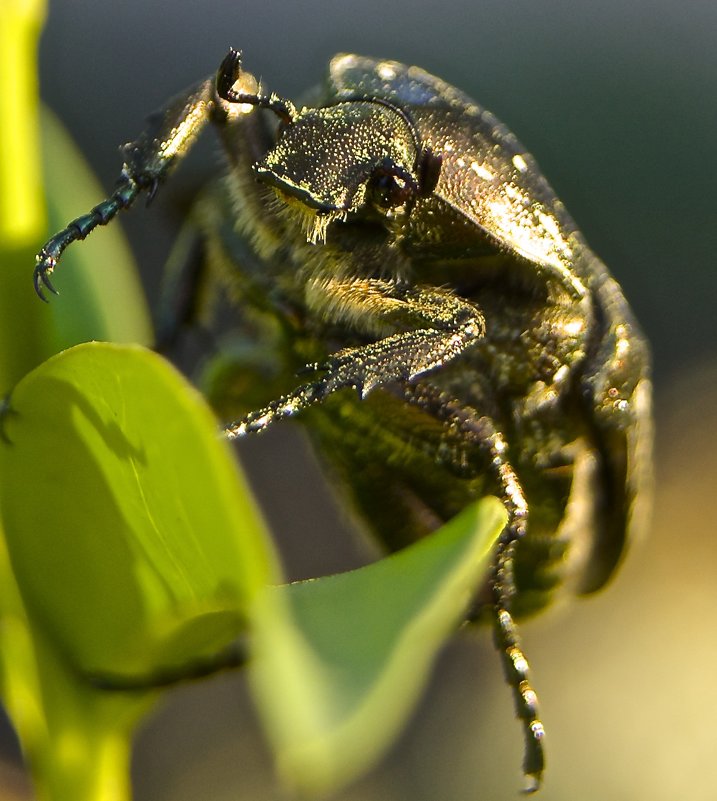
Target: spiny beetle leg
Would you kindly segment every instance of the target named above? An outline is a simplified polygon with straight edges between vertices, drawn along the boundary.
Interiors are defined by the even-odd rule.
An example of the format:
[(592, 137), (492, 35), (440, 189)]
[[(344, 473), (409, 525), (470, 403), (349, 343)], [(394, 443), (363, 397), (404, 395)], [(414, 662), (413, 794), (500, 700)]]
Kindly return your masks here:
[(520, 481), (507, 456), (507, 443), (491, 419), (455, 402), (448, 394), (422, 383), (407, 383), (404, 389), (406, 399), (424, 409), (456, 431), (466, 444), (480, 449), (487, 453), (495, 480), (500, 488), (503, 502), (509, 516), (508, 523), (500, 538), (489, 583), (492, 597), (495, 645), (501, 657), (506, 680), (513, 693), (517, 717), (522, 721), (525, 740), (523, 769), (526, 780), (525, 792), (533, 792), (539, 789), (545, 764), (543, 741), (545, 733), (540, 717), (537, 694), (531, 685), (528, 662), (522, 649), (518, 632), (510, 611), (511, 601), (516, 592), (513, 570), (513, 558), (517, 543), (526, 533), (528, 518), (528, 505)]

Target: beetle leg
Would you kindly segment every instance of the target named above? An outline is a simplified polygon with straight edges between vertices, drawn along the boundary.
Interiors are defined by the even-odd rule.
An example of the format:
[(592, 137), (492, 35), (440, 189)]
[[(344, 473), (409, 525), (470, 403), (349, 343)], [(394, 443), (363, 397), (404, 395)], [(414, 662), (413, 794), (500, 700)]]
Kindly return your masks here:
[(169, 353), (176, 344), (181, 330), (184, 326), (196, 320), (206, 274), (204, 254), (204, 243), (191, 219), (183, 225), (173, 246), (163, 271), (156, 316), (156, 351), (165, 354)]
[[(428, 288), (402, 287), (383, 281), (364, 281), (360, 286), (369, 285), (373, 292), (353, 294), (350, 299), (339, 300), (335, 307), (324, 312), (334, 323), (348, 318), (354, 328), (404, 327), (411, 318), (418, 318), (412, 330), (392, 334), (367, 345), (341, 350), (311, 368), (326, 372), (322, 378), (303, 385), (227, 427), (226, 434), (230, 439), (264, 430), (277, 420), (294, 415), (313, 404), (321, 402), (332, 393), (345, 387), (354, 387), (362, 398), (377, 386), (395, 381), (409, 381), (452, 360), (483, 337), (485, 329), (482, 313), (475, 305), (446, 292)], [(347, 282), (346, 286), (355, 289), (356, 282)]]
[(34, 276), (35, 289), (40, 297), (45, 301), (44, 289), (57, 293), (49, 278), (62, 253), (72, 242), (83, 239), (98, 226), (108, 224), (120, 211), (130, 207), (142, 191), (146, 191), (150, 201), (173, 167), (182, 159), (210, 118), (215, 105), (213, 79), (207, 79), (175, 98), (162, 110), (151, 117), (148, 126), (138, 139), (123, 146), (121, 150), (125, 160), (115, 192), (87, 213), (75, 219), (46, 243), (37, 255)]
[(513, 573), (513, 561), (517, 543), (526, 533), (528, 518), (528, 504), (519, 479), (507, 456), (508, 447), (504, 438), (491, 419), (455, 402), (450, 396), (423, 383), (405, 385), (405, 399), (419, 406), (444, 423), (467, 445), (478, 447), (488, 455), (494, 478), (500, 489), (503, 502), (509, 514), (509, 521), (499, 540), (490, 580), (494, 619), (494, 635), (496, 647), (500, 654), (507, 682), (513, 693), (517, 717), (522, 721), (525, 739), (523, 770), (527, 780), (526, 792), (533, 792), (539, 788), (545, 760), (543, 746), (544, 728), (539, 716), (538, 699), (530, 680), (528, 663), (521, 646), (518, 631), (510, 610), (512, 598), (516, 591)]
[(397, 380), (408, 380), (443, 364), (458, 355), (476, 339), (475, 327), (472, 323), (455, 332), (433, 331), (415, 331), (391, 336), (370, 345), (344, 350), (318, 367), (328, 373), (317, 381), (305, 384), (227, 427), (225, 433), (230, 439), (262, 431), (278, 420), (292, 416), (314, 404), (321, 402), (335, 391), (347, 387), (355, 387), (363, 398), (379, 384)]
[(496, 647), (500, 654), (507, 682), (513, 692), (516, 714), (523, 724), (525, 743), (523, 770), (527, 780), (526, 793), (539, 789), (545, 762), (543, 744), (545, 731), (539, 715), (538, 697), (531, 684), (529, 664), (522, 649), (517, 628), (510, 611), (512, 597), (516, 591), (513, 573), (513, 561), (517, 543), (525, 535), (528, 518), (528, 506), (518, 477), (506, 456), (507, 444), (489, 418), (473, 416), (464, 409), (456, 411), (461, 413), (460, 428), (462, 434), (489, 452), (494, 473), (501, 487), (503, 502), (508, 511), (509, 521), (499, 540), (490, 582), (494, 612), (494, 635)]

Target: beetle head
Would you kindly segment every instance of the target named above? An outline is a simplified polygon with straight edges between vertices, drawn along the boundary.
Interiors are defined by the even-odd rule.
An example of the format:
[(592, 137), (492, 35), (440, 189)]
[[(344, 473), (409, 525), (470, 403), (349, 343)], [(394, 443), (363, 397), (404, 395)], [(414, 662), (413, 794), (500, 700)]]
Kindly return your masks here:
[(259, 179), (276, 190), (289, 207), (298, 210), (306, 228), (309, 242), (325, 241), (327, 226), (334, 220), (360, 215), (376, 218), (396, 218), (409, 213), (416, 199), (430, 194), (436, 186), (441, 165), (440, 158), (422, 147), (420, 135), (413, 119), (401, 108), (386, 100), (369, 96), (352, 98), (330, 106), (297, 110), (291, 102), (273, 94), (269, 96), (241, 87), (242, 70), (239, 54), (231, 49), (217, 74), (216, 87), (218, 96), (229, 103), (248, 104), (268, 109), (277, 115), (281, 121), (277, 143), (254, 168)]
[(309, 231), (309, 238), (317, 241), (323, 238), (326, 227), (330, 221), (360, 214), (391, 214), (410, 207), (419, 192), (418, 157), (416, 142), (403, 115), (382, 104), (366, 100), (354, 100), (322, 108), (304, 108), (280, 130), (278, 142), (256, 167), (258, 178), (276, 189), (284, 199), (299, 201), (316, 224)]

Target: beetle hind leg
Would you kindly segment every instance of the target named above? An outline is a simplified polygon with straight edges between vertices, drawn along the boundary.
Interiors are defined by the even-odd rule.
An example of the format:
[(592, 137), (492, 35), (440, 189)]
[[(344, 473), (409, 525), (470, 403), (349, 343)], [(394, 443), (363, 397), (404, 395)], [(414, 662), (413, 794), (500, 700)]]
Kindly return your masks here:
[[(539, 789), (545, 764), (543, 742), (545, 731), (540, 717), (537, 693), (531, 683), (529, 665), (522, 648), (517, 627), (509, 610), (512, 587), (512, 561), (516, 538), (507, 544), (500, 543), (495, 565), (491, 579), (491, 588), (494, 605), (494, 643), (501, 657), (505, 678), (513, 693), (516, 713), (523, 726), (525, 741), (523, 771), (526, 778), (525, 792), (532, 793)], [(510, 533), (510, 525), (506, 530)]]
[(522, 648), (518, 631), (510, 610), (516, 589), (513, 571), (514, 557), (517, 544), (525, 535), (528, 521), (528, 505), (519, 479), (507, 457), (507, 444), (491, 419), (453, 401), (449, 396), (423, 384), (406, 384), (405, 391), (407, 400), (424, 408), (454, 431), (465, 445), (477, 447), (488, 455), (494, 478), (500, 489), (502, 500), (509, 515), (509, 521), (500, 537), (489, 582), (491, 597), (495, 645), (500, 655), (507, 683), (512, 690), (517, 716), (522, 723), (525, 741), (523, 771), (526, 778), (525, 792), (532, 793), (539, 789), (545, 764), (543, 743), (545, 732), (539, 713), (538, 696), (531, 683), (529, 665)]
[(514, 555), (518, 541), (524, 537), (527, 526), (528, 506), (519, 480), (506, 457), (506, 444), (488, 418), (472, 418), (466, 414), (460, 429), (482, 447), (489, 450), (492, 466), (500, 484), (504, 502), (509, 514), (509, 521), (500, 538), (490, 580), (494, 623), (494, 643), (500, 655), (506, 680), (513, 693), (516, 714), (522, 723), (525, 741), (523, 771), (526, 778), (525, 792), (534, 792), (539, 789), (545, 763), (543, 743), (545, 732), (539, 713), (538, 696), (531, 683), (529, 665), (521, 645), (518, 630), (510, 611), (512, 598), (516, 591), (513, 570)]

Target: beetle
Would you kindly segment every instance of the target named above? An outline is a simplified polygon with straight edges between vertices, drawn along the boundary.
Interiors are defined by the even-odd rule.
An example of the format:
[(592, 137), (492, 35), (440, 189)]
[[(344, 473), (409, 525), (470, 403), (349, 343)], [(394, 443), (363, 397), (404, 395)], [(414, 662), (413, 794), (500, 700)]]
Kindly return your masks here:
[(227, 174), (204, 191), (191, 214), (204, 257), (172, 261), (159, 320), (160, 340), (171, 344), (183, 322), (205, 315), (211, 297), (226, 302), (238, 348), (215, 393), (218, 404), (231, 395), (237, 420), (225, 429), (231, 439), (258, 433), (288, 417), (300, 420), (347, 497), (379, 541), (392, 551), (427, 535), (481, 494), (497, 493), (509, 514), (486, 586), (479, 589), (471, 618), (489, 617), (525, 736), (524, 770), (529, 790), (537, 789), (544, 769), (543, 726), (514, 620), (544, 608), (561, 587), (585, 594), (601, 588), (617, 567), (631, 532), (639, 526), (650, 477), (651, 401), (648, 347), (618, 284), (588, 245), (532, 158), (510, 131), (464, 93), (422, 70), (391, 61), (341, 54), (331, 59), (327, 80), (301, 106), (261, 88), (232, 49), (216, 73), (166, 104), (137, 140), (124, 145), (122, 174), (114, 194), (51, 238), (36, 257), (35, 287), (42, 298), (64, 248), (127, 209), (143, 191), (151, 198), (206, 125), (215, 125), (226, 151)]

